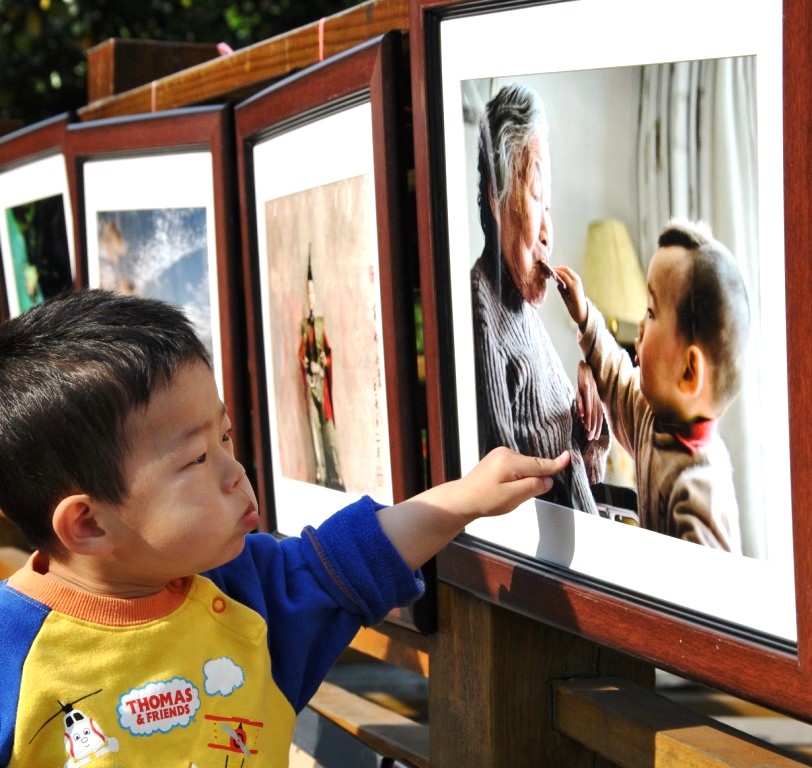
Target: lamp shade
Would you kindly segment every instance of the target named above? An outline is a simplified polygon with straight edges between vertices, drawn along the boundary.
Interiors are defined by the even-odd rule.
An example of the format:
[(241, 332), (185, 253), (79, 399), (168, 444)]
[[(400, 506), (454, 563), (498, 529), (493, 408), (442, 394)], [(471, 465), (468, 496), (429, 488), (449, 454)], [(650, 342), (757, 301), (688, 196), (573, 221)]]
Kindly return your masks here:
[(586, 247), (581, 272), (585, 292), (609, 322), (637, 323), (644, 315), (647, 305), (647, 289), (644, 275), (627, 229), (624, 223), (616, 219), (607, 218), (591, 222), (589, 226)]

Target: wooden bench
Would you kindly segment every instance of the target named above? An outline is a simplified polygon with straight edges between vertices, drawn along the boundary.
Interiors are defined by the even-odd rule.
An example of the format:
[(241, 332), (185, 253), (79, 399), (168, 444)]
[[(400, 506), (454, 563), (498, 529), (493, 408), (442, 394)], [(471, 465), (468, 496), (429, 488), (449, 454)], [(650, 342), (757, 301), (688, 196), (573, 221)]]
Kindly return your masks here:
[(372, 750), (386, 759), (417, 768), (429, 768), (429, 727), (416, 722), (392, 710), (329, 682), (324, 682), (308, 705), (312, 710), (358, 739)]
[[(308, 705), (311, 710), (348, 733), (385, 759), (381, 765), (429, 768), (429, 726), (404, 715), (404, 708), (380, 703), (391, 699), (385, 690), (378, 692), (380, 696), (374, 700), (372, 696), (365, 696), (328, 680), (323, 683)], [(393, 624), (384, 624), (374, 628), (360, 630), (339, 665), (368, 659), (372, 663), (391, 666), (427, 678), (429, 669), (429, 660), (426, 637)]]
[(691, 711), (655, 692), (619, 678), (587, 678), (554, 683), (554, 726), (557, 731), (623, 768), (794, 768), (807, 764), (770, 745), (700, 713)]

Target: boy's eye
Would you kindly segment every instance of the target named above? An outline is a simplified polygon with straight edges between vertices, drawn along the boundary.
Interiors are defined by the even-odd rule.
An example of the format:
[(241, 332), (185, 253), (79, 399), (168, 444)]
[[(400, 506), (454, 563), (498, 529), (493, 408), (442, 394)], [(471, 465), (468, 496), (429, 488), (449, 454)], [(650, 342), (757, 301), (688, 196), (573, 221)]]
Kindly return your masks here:
[(192, 463), (193, 464), (204, 464), (207, 458), (207, 454), (203, 453), (195, 459)]
[(225, 443), (225, 442), (229, 442), (231, 439), (231, 429), (230, 429), (222, 435), (221, 441)]

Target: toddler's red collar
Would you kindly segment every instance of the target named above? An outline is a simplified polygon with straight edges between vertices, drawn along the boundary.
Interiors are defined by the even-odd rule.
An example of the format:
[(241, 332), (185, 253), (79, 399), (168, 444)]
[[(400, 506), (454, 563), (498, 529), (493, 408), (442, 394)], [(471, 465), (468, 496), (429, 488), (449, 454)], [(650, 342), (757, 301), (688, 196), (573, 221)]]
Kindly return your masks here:
[(676, 439), (682, 444), (693, 454), (709, 444), (715, 432), (718, 422), (714, 419), (708, 419), (684, 425), (669, 425), (669, 431), (672, 431)]

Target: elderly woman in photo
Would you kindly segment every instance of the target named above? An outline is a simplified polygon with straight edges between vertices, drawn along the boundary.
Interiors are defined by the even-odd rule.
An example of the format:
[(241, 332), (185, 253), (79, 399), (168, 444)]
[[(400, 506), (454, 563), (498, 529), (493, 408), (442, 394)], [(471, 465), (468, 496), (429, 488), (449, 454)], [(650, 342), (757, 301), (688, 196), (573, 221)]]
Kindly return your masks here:
[(478, 204), (486, 244), (471, 273), (480, 456), (501, 444), (525, 454), (551, 458), (569, 449), (573, 460), (545, 499), (593, 514), (598, 513), (589, 485), (601, 481), (609, 439), (603, 428), (603, 415), (592, 375), (583, 363), (578, 367), (578, 398), (538, 312), (545, 298), (548, 281), (556, 279), (549, 265), (553, 244), (551, 212), (551, 174), (548, 129), (543, 104), (536, 92), (520, 83), (503, 87), (487, 105), (480, 125)]

